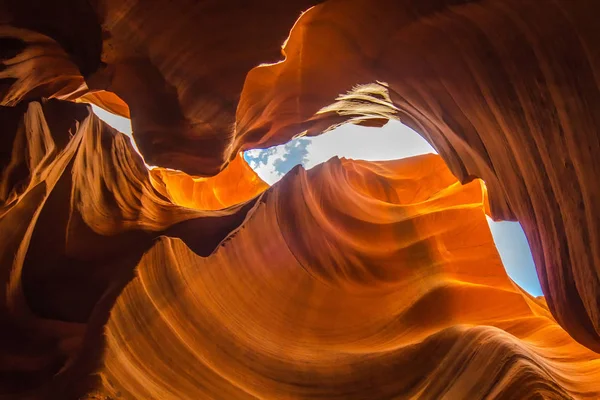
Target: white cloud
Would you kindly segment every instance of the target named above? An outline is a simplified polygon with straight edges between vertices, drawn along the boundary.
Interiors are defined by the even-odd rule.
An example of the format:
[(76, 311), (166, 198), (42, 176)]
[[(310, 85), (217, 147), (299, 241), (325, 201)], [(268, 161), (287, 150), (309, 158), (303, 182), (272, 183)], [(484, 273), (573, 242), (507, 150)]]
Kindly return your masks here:
[(284, 173), (278, 171), (275, 165), (278, 160), (283, 160), (288, 153), (289, 155), (289, 149), (284, 145), (278, 146), (267, 149), (260, 149), (250, 150), (246, 152), (246, 158), (251, 166), (259, 176), (263, 180), (271, 185), (278, 181), (283, 177)]
[(272, 185), (283, 177), (294, 165), (302, 164), (307, 170), (330, 159), (334, 156), (371, 161), (383, 161), (404, 158), (429, 153), (435, 153), (434, 149), (420, 135), (397, 121), (391, 121), (382, 128), (364, 127), (349, 124), (315, 137), (306, 137), (293, 140), (284, 145), (276, 146), (266, 149), (256, 149), (245, 152), (245, 157), (250, 165), (264, 181)]

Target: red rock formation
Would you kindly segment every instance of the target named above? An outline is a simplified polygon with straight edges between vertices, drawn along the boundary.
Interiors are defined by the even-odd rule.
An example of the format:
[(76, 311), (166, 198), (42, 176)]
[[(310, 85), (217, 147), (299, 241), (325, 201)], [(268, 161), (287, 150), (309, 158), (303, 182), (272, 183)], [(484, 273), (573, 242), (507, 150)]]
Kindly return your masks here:
[[(599, 397), (600, 300), (599, 170), (594, 155), (600, 151), (595, 110), (600, 104), (597, 5), (590, 0), (415, 0), (239, 1), (4, 1), (0, 8), (0, 281), (0, 395), (10, 398), (76, 398), (97, 388), (104, 395), (138, 398), (330, 397), (503, 398), (595, 398)], [(240, 150), (283, 143), (299, 133), (314, 135), (345, 121), (379, 126), (386, 118), (399, 118), (433, 143), (450, 170), (436, 156), (391, 163), (332, 162), (308, 173), (298, 170), (268, 192), (239, 155)], [(520, 220), (532, 250), (546, 300), (531, 299), (505, 276), (484, 221), (484, 208), (495, 218)], [(91, 115), (89, 107), (67, 101), (91, 102), (132, 119), (135, 140), (148, 163), (171, 169), (148, 170), (127, 139)], [(486, 180), (489, 206), (477, 177)]]
[(217, 175), (210, 178), (194, 177), (180, 171), (157, 168), (150, 170), (153, 185), (175, 204), (181, 206), (195, 209), (210, 210), (218, 210), (250, 200), (267, 189), (268, 185), (253, 171), (240, 153), (226, 168)]
[[(600, 105), (597, 77), (600, 66), (597, 24), (591, 16), (599, 5), (585, 0), (562, 0), (549, 2), (500, 0), (474, 1), (329, 1), (310, 10), (297, 22), (285, 47), (286, 60), (276, 65), (257, 67), (248, 74), (238, 109), (238, 147), (247, 142), (267, 146), (288, 140), (290, 131), (307, 130), (309, 134), (318, 134), (324, 126), (339, 122), (339, 115), (354, 119), (375, 118), (392, 113), (427, 138), (463, 183), (480, 176), (489, 188), (492, 217), (520, 220), (533, 252), (541, 285), (553, 315), (578, 341), (600, 352), (600, 264), (599, 205), (600, 185), (593, 183), (600, 170), (594, 156), (600, 151), (596, 128), (600, 120), (591, 110)], [(336, 94), (348, 91), (352, 85), (385, 82), (350, 93), (331, 105)]]
[[(3, 201), (0, 216), (2, 281), (0, 314), (7, 327), (4, 334), (16, 339), (0, 341), (4, 356), (0, 361), (0, 368), (11, 373), (0, 382), (1, 394), (12, 393), (22, 399), (30, 391), (32, 398), (39, 398), (44, 393), (59, 399), (63, 390), (82, 390), (74, 383), (85, 384), (84, 377), (91, 372), (89, 364), (102, 353), (102, 345), (92, 346), (99, 339), (111, 305), (123, 286), (132, 278), (134, 269), (141, 256), (161, 234), (182, 238), (198, 254), (206, 257), (241, 224), (255, 200), (217, 211), (194, 210), (174, 205), (155, 189), (141, 157), (132, 148), (128, 138), (102, 122), (90, 112), (89, 106), (65, 102), (31, 102), (26, 107), (2, 108), (2, 127), (14, 126), (12, 160), (3, 169)], [(31, 339), (15, 345), (19, 336)], [(84, 374), (76, 381), (71, 375)]]
[(270, 190), (237, 234), (209, 258), (199, 257), (177, 238), (162, 238), (141, 258), (135, 279), (124, 289), (111, 313), (107, 328), (107, 351), (101, 376), (109, 397), (120, 393), (126, 398), (375, 398), (527, 398), (535, 393), (546, 398), (594, 398), (600, 395), (600, 357), (571, 339), (552, 318), (546, 306), (525, 293), (507, 277), (493, 243), (484, 214), (484, 188), (479, 180), (461, 186), (438, 156), (430, 155), (395, 162), (369, 163), (334, 159), (312, 170), (296, 169)]

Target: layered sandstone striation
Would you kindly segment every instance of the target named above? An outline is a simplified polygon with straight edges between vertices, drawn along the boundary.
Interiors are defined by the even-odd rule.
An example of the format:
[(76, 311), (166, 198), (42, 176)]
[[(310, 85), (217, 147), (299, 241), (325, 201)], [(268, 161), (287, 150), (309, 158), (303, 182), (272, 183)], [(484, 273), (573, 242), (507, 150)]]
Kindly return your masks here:
[[(598, 6), (593, 0), (435, 0), (219, 1), (5, 0), (0, 7), (0, 397), (12, 399), (128, 398), (135, 399), (257, 398), (600, 398), (600, 195), (598, 154), (600, 33), (595, 17)], [(345, 122), (377, 126), (392, 118), (398, 118), (428, 139), (440, 154), (378, 164), (334, 159), (308, 172), (298, 167), (271, 189), (245, 163), (240, 151), (284, 143), (298, 134), (316, 135)], [(507, 278), (485, 222), (486, 213), (496, 219), (519, 219), (529, 240), (545, 298), (532, 298)], [(131, 119), (134, 139), (145, 159), (134, 151), (129, 139), (92, 115), (89, 102)]]
[(174, 204), (188, 208), (206, 210), (217, 210), (233, 206), (251, 199), (263, 192), (269, 187), (251, 168), (240, 153), (222, 172), (215, 176), (207, 178), (190, 176), (184, 172), (162, 168), (154, 168), (150, 170), (153, 185), (167, 196)]
[(461, 186), (438, 156), (431, 155), (393, 162), (369, 163), (335, 159), (308, 172), (296, 168), (266, 194), (237, 234), (208, 258), (199, 257), (177, 238), (163, 237), (139, 261), (136, 278), (125, 288), (112, 310), (106, 329), (107, 348), (101, 375), (106, 393), (113, 397), (119, 392), (126, 398), (396, 398), (526, 398), (534, 394), (549, 398), (593, 398), (599, 395), (600, 356), (574, 341), (553, 319), (545, 304), (527, 295), (507, 277), (493, 243), (484, 212), (484, 188), (479, 180)]
[[(86, 105), (50, 100), (2, 110), (2, 126), (14, 128), (12, 157), (3, 170), (3, 198), (0, 221), (2, 240), (2, 317), (5, 322), (4, 334), (12, 339), (0, 342), (3, 349), (2, 370), (7, 372), (1, 388), (22, 399), (30, 390), (32, 398), (68, 390), (69, 396), (77, 384), (83, 384), (103, 351), (100, 341), (109, 310), (124, 285), (132, 278), (139, 259), (158, 236), (167, 235), (181, 238), (198, 254), (206, 257), (227, 237), (241, 225), (257, 198), (215, 211), (185, 208), (174, 204), (156, 188), (140, 156), (134, 151), (128, 138), (99, 120)], [(4, 139), (11, 139), (8, 131)]]

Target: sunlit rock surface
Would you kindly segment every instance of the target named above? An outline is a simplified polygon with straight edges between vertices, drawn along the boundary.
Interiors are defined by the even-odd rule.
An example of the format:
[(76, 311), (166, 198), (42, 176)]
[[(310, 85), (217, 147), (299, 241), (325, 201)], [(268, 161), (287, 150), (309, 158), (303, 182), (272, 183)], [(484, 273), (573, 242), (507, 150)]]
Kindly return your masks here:
[(51, 398), (73, 398), (81, 388), (103, 351), (101, 339), (108, 312), (121, 289), (133, 276), (134, 270), (142, 255), (159, 235), (171, 235), (183, 239), (197, 254), (206, 257), (227, 237), (241, 225), (257, 198), (217, 211), (185, 208), (174, 204), (156, 188), (141, 158), (133, 149), (128, 138), (99, 120), (86, 105), (51, 100), (43, 103), (34, 102), (12, 108), (2, 108), (1, 125), (14, 130), (5, 132), (3, 138), (13, 142), (12, 155), (3, 166), (0, 230), (2, 247), (2, 307), (3, 331), (1, 369), (8, 373), (2, 376), (1, 391), (15, 394), (15, 398), (41, 398), (43, 393)]
[(227, 167), (216, 176), (207, 178), (191, 176), (181, 171), (170, 170), (162, 168), (153, 168), (150, 173), (154, 183), (174, 204), (186, 207), (205, 210), (217, 210), (238, 204), (251, 199), (267, 189), (269, 185), (262, 181), (243, 158), (241, 152)]
[(107, 350), (101, 375), (106, 392), (114, 397), (119, 392), (127, 398), (374, 398), (411, 397), (424, 399), (453, 398), (525, 398), (537, 393), (545, 398), (592, 397), (599, 396), (600, 358), (574, 340), (553, 320), (544, 302), (530, 297), (508, 279), (492, 241), (484, 213), (484, 191), (480, 180), (461, 186), (438, 156), (430, 155), (395, 162), (369, 163), (334, 159), (308, 172), (297, 168), (265, 195), (241, 229), (209, 258), (200, 257), (177, 238), (163, 237), (143, 256), (137, 268), (137, 276), (122, 292), (107, 323)]
[[(598, 153), (600, 47), (596, 2), (585, 0), (440, 0), (214, 1), (8, 1), (0, 3), (0, 322), (0, 397), (12, 399), (128, 398), (137, 399), (258, 398), (600, 398), (600, 195)], [(298, 134), (316, 135), (346, 121), (380, 127), (388, 118), (398, 118), (424, 136), (441, 155), (372, 164), (335, 159), (308, 172), (297, 168), (270, 190), (244, 162), (239, 151), (284, 143)], [(531, 298), (506, 277), (485, 221), (486, 212), (495, 219), (519, 219), (528, 238), (545, 298)], [(133, 136), (147, 163), (159, 167), (149, 171), (128, 138), (97, 119), (84, 101), (132, 119)]]

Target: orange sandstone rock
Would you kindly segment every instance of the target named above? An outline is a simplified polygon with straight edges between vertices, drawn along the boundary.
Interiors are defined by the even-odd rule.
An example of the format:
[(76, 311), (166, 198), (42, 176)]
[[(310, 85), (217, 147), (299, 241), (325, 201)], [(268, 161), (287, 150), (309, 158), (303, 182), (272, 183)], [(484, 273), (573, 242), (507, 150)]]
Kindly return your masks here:
[(218, 210), (250, 200), (264, 191), (269, 187), (250, 167), (243, 158), (241, 152), (226, 168), (217, 175), (209, 178), (193, 177), (181, 171), (172, 170), (161, 168), (154, 168), (149, 170), (155, 186), (161, 186), (168, 197), (174, 204), (185, 207), (204, 210)]
[(393, 162), (371, 163), (334, 159), (307, 172), (298, 167), (268, 192), (238, 233), (208, 258), (199, 257), (179, 239), (163, 237), (140, 259), (136, 277), (119, 296), (107, 323), (107, 349), (101, 376), (107, 395), (129, 398), (384, 398), (526, 398), (537, 395), (546, 398), (594, 398), (600, 395), (600, 356), (577, 343), (552, 319), (546, 307), (518, 288), (506, 275), (495, 248), (484, 214), (482, 182), (477, 180), (463, 186), (453, 176), (438, 156), (431, 155)]
[[(467, 398), (599, 398), (600, 305), (599, 152), (600, 101), (597, 3), (587, 0), (302, 0), (220, 1), (8, 0), (0, 4), (0, 344), (0, 398), (68, 399), (90, 394), (162, 399), (214, 397)], [(426, 137), (441, 155), (387, 163), (333, 161), (308, 172), (299, 169), (268, 191), (240, 157), (240, 151), (283, 143), (299, 134), (316, 135), (344, 122), (375, 126), (396, 117)], [(534, 300), (506, 278), (485, 223), (484, 209), (495, 219), (519, 219), (528, 237), (545, 298)], [(89, 107), (74, 102), (90, 102), (132, 119), (133, 137), (148, 163), (162, 168), (149, 172), (126, 138), (91, 115)]]

